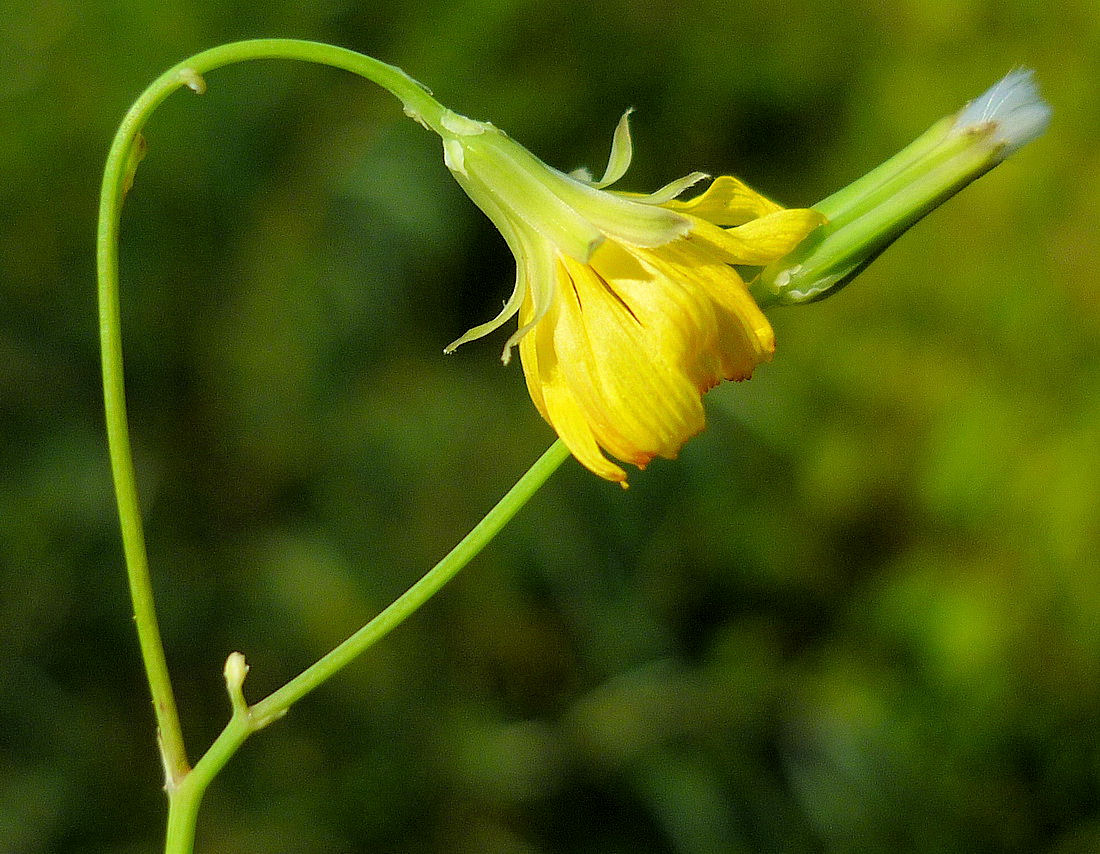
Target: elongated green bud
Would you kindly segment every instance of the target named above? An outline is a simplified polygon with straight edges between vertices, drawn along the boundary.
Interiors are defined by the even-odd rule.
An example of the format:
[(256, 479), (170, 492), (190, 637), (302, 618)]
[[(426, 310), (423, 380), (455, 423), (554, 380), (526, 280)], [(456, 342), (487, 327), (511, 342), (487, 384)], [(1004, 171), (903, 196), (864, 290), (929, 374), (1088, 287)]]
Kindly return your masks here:
[(1045, 131), (1052, 111), (1039, 95), (1030, 71), (1020, 70), (1012, 72), (953, 116), (945, 117), (887, 162), (813, 207), (829, 219), (787, 256), (765, 268), (752, 286), (752, 293), (760, 304), (799, 304), (818, 300), (833, 294), (850, 281), (898, 237), (936, 207)]

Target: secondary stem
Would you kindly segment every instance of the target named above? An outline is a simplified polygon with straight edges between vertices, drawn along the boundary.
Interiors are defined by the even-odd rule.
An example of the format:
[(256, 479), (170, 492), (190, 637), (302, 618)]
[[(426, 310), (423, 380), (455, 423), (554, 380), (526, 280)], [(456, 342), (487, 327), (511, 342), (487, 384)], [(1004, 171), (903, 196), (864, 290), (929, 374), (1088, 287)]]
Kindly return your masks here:
[(560, 438), (549, 448), (480, 522), (430, 571), (366, 625), (298, 676), (276, 691), (250, 708), (257, 730), (284, 714), (292, 704), (318, 686), (399, 625), (450, 580), (497, 534), (570, 454)]
[(264, 699), (246, 708), (240, 694), (243, 671), (235, 685), (229, 676), (230, 668), (227, 663), (227, 680), (234, 709), (230, 722), (193, 769), (170, 794), (166, 854), (191, 854), (199, 806), (208, 786), (249, 735), (283, 716), (292, 704), (323, 683), (403, 622), (461, 570), (514, 516), (569, 455), (568, 448), (558, 439), (468, 534), (441, 560), (401, 596), (345, 641), (301, 674)]
[[(232, 63), (263, 59), (291, 59), (313, 62), (350, 71), (382, 86), (401, 100), (407, 114), (439, 133), (445, 110), (422, 86), (398, 68), (352, 51), (320, 43), (286, 39), (261, 39), (226, 44), (196, 55), (166, 71), (145, 90), (124, 117), (112, 143), (105, 168), (101, 190), (97, 239), (97, 265), (100, 336), (106, 428), (130, 593), (141, 653), (152, 697), (170, 807), (169, 851), (191, 851), (195, 812), (203, 791), (221, 763), (190, 769), (157, 620), (134, 471), (125, 402), (118, 274), (118, 246), (123, 198), (131, 186), (142, 149), (141, 129), (155, 108), (174, 91), (185, 86), (200, 94), (206, 88), (202, 74)], [(254, 727), (236, 713), (218, 745), (226, 760)], [(284, 708), (328, 677), (323, 667), (271, 704), (267, 709)], [(418, 603), (399, 616), (391, 614), (391, 625), (357, 646), (361, 650), (402, 620)], [(353, 657), (346, 649), (327, 665), (329, 675)], [(463, 563), (485, 543), (470, 550)]]

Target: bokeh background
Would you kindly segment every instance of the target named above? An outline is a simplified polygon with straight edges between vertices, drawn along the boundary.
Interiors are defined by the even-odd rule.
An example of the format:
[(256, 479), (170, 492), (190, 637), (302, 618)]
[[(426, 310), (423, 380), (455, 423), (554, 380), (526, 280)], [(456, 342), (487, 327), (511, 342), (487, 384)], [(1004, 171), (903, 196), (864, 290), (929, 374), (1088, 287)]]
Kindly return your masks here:
[[(622, 186), (645, 191), (694, 169), (734, 173), (787, 204), (808, 205), (866, 171), (1014, 67), (1031, 66), (1055, 113), (1049, 133), (925, 220), (834, 300), (772, 313), (780, 352), (753, 380), (708, 395), (709, 427), (675, 462), (657, 461), (624, 492), (568, 462), (500, 538), (420, 614), (242, 750), (208, 793), (199, 829), (199, 852), (1045, 852), (1100, 851), (1100, 298), (1097, 283), (1100, 194), (1100, 15), (1093, 0), (902, 0), (609, 2), (493, 0), (270, 2), (5, 0), (0, 32), (0, 852), (152, 852), (161, 844), (163, 806), (151, 715), (130, 619), (102, 428), (92, 244), (100, 170), (117, 121), (148, 81), (185, 56), (229, 39), (277, 35), (329, 40), (402, 66), (457, 111), (495, 122), (556, 166), (602, 165), (620, 112), (635, 106), (636, 163)], [(249, 657), (251, 699), (275, 688), (381, 609), (468, 530), (552, 439), (527, 398), (518, 364), (500, 367), (503, 332), (443, 359), (441, 347), (500, 306), (514, 275), (506, 246), (442, 168), (438, 140), (404, 117), (390, 96), (341, 72), (274, 61), (216, 71), (203, 98), (176, 93), (146, 127), (150, 148), (125, 211), (122, 258), (127, 379), (141, 490), (165, 640), (192, 756), (206, 747), (228, 717), (219, 671), (233, 649)]]

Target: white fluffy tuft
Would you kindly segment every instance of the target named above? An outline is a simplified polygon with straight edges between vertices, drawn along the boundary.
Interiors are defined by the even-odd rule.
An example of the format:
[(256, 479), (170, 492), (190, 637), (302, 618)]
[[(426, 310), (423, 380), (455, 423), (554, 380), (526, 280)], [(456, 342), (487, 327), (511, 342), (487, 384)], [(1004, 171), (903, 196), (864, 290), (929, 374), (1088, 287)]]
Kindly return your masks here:
[(1042, 98), (1034, 81), (1032, 70), (1020, 69), (1009, 73), (980, 96), (969, 103), (957, 116), (955, 130), (964, 131), (972, 128), (991, 125), (996, 126), (993, 139), (1004, 147), (1002, 156), (1006, 157), (1027, 143), (1042, 135), (1049, 123), (1051, 116), (1051, 108)]

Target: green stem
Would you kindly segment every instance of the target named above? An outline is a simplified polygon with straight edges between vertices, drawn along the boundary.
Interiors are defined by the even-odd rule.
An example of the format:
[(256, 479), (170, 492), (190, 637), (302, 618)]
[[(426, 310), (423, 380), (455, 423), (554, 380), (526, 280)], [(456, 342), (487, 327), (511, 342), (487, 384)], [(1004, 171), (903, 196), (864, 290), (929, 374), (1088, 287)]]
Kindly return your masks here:
[(169, 806), (166, 852), (182, 854), (192, 851), (198, 808), (208, 784), (248, 736), (282, 715), (293, 702), (308, 693), (399, 624), (462, 568), (507, 522), (569, 454), (560, 442), (554, 444), (479, 525), (414, 587), (333, 652), (251, 710), (235, 700), (231, 722), (193, 769), (189, 764), (158, 625), (140, 511), (125, 404), (118, 274), (118, 247), (122, 205), (145, 147), (140, 131), (154, 109), (174, 91), (185, 86), (201, 94), (206, 86), (202, 74), (233, 63), (261, 59), (292, 59), (322, 64), (350, 71), (385, 88), (401, 100), (407, 114), (440, 134), (446, 110), (418, 83), (398, 68), (352, 51), (320, 43), (286, 39), (260, 39), (227, 44), (202, 52), (168, 70), (150, 85), (127, 112), (113, 140), (103, 175), (97, 236), (98, 299), (106, 427), (129, 586), (141, 653), (152, 697)]
[(235, 710), (230, 721), (195, 766), (171, 793), (165, 839), (165, 854), (192, 854), (199, 810), (205, 791), (216, 775), (255, 729), (246, 710)]
[(278, 39), (232, 43), (203, 52), (168, 70), (149, 86), (129, 110), (115, 135), (105, 169), (101, 193), (97, 248), (100, 335), (107, 434), (131, 597), (141, 652), (153, 700), (167, 789), (170, 793), (190, 770), (157, 622), (141, 520), (125, 407), (118, 278), (118, 240), (123, 199), (130, 185), (143, 146), (139, 132), (151, 113), (172, 92), (186, 85), (199, 93), (206, 87), (201, 75), (222, 66), (246, 60), (281, 58), (316, 62), (352, 71), (383, 86), (403, 101), (407, 111), (434, 129), (438, 127), (444, 110), (424, 89), (401, 70), (351, 51), (318, 43)]
[[(350, 637), (302, 673), (264, 699), (247, 708), (239, 690), (244, 673), (239, 669), (236, 682), (231, 676), (231, 664), (238, 653), (232, 655), (226, 669), (233, 714), (227, 726), (170, 797), (166, 854), (189, 854), (192, 848), (199, 805), (208, 785), (250, 735), (285, 715), (290, 706), (330, 678), (398, 626), (437, 592), (477, 555), (516, 514), (571, 453), (558, 439), (468, 534), (441, 560), (401, 596)], [(243, 668), (243, 657), (237, 666)]]
[(559, 438), (532, 466), (481, 521), (438, 563), (417, 582), (367, 624), (301, 674), (267, 697), (250, 707), (257, 730), (281, 717), (292, 704), (317, 687), (387, 634), (418, 609), (489, 543), (571, 453)]
[(1000, 146), (993, 142), (996, 125), (985, 125), (966, 130), (957, 129), (952, 116), (938, 122), (899, 153), (858, 180), (812, 206), (828, 218), (828, 222), (813, 232), (790, 254), (768, 266), (751, 286), (759, 305), (805, 303), (819, 300), (838, 292), (905, 231), (953, 195), (999, 163)]
[(1045, 131), (1051, 114), (1032, 80), (1031, 71), (1015, 70), (953, 116), (945, 117), (884, 164), (813, 206), (828, 219), (792, 252), (765, 268), (752, 285), (752, 292), (760, 304), (799, 304), (819, 300), (839, 291), (903, 233), (940, 204)]

